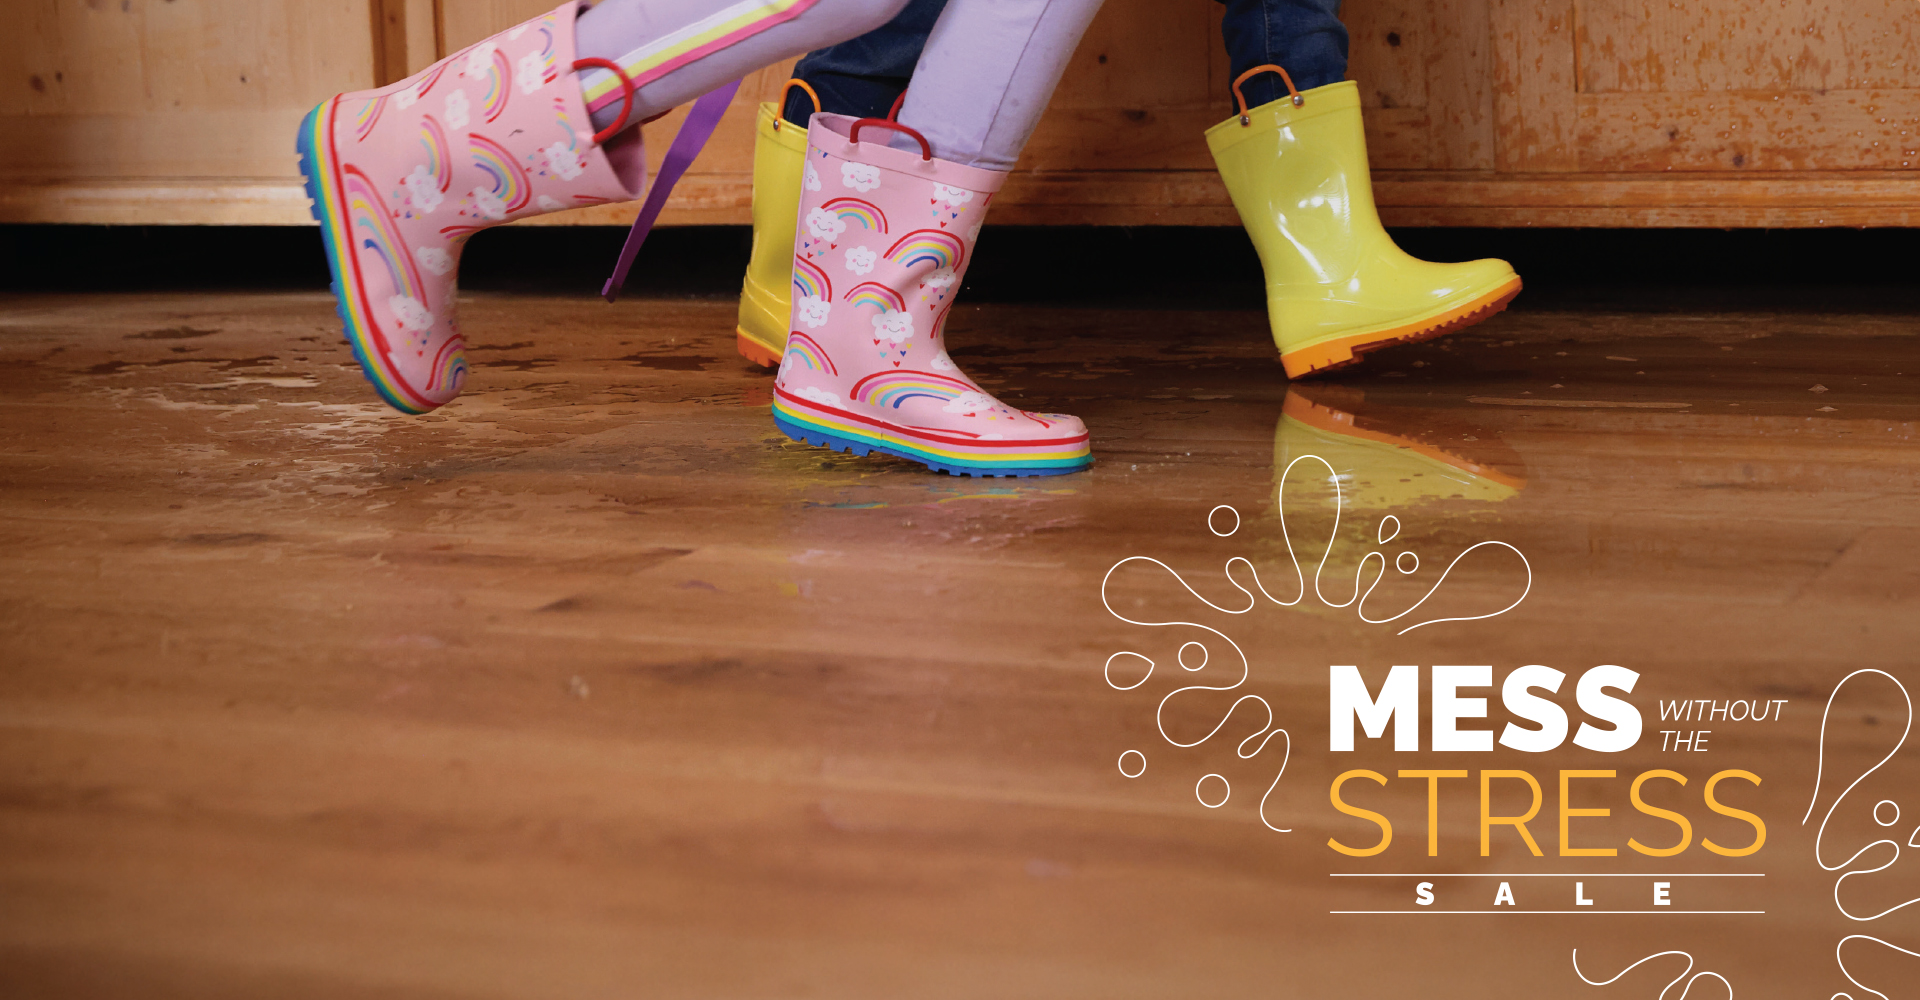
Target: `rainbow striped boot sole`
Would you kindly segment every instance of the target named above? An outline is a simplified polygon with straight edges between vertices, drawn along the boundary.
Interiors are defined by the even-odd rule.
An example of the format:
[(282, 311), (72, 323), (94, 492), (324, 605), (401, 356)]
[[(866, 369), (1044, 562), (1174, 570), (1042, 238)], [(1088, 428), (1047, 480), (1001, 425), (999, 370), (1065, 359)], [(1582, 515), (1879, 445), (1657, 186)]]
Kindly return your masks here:
[(899, 426), (847, 411), (814, 405), (778, 390), (772, 413), (777, 427), (795, 441), (861, 456), (878, 453), (921, 463), (934, 471), (980, 477), (1027, 477), (1060, 475), (1083, 470), (1092, 464), (1088, 437), (1085, 432), (1059, 438), (1012, 441), (983, 440), (959, 434)]

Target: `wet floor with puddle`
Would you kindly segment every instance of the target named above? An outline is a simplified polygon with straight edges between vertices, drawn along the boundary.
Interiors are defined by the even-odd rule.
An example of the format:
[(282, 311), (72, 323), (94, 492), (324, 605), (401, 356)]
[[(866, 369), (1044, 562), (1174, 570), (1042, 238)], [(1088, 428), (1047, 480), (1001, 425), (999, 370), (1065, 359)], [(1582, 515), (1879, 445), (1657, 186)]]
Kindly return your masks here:
[[(1085, 474), (1023, 480), (951, 478), (898, 460), (834, 454), (787, 441), (769, 418), (771, 375), (733, 352), (731, 302), (474, 297), (463, 306), (472, 367), (466, 396), (422, 418), (388, 411), (363, 384), (324, 295), (13, 296), (0, 300), (0, 651), (1, 973), (14, 996), (1034, 996), (1359, 995), (1336, 969), (1374, 960), (1383, 930), (1327, 920), (1335, 812), (1328, 808), (1327, 666), (1336, 663), (1631, 665), (1647, 702), (1736, 691), (1791, 701), (1775, 728), (1723, 731), (1724, 764), (1762, 771), (1774, 853), (1798, 852), (1823, 699), (1846, 670), (1876, 666), (1920, 682), (1920, 318), (1893, 314), (1511, 312), (1457, 336), (1380, 352), (1360, 371), (1288, 386), (1257, 313), (960, 307), (947, 331), (955, 360), (1009, 403), (1084, 417), (1097, 461)], [(1680, 932), (1743, 949), (1749, 978), (1801, 996), (1835, 988), (1831, 969), (1792, 957), (1802, 937), (1847, 934), (1844, 920), (1776, 905), (1764, 918), (1691, 918), (1618, 932), (1625, 962)], [(1377, 995), (1484, 996), (1493, 978), (1435, 977), (1461, 942), (1440, 930), (1395, 938), (1406, 962), (1369, 968)], [(1538, 995), (1571, 989), (1563, 924), (1506, 924), (1499, 980)], [(1168, 734), (1199, 733), (1252, 693), (1297, 750), (1285, 773), (1233, 746), (1262, 722), (1241, 708), (1214, 742), (1182, 749)], [(1783, 861), (1767, 890), (1819, 902), (1831, 883)], [(1445, 820), (1442, 840), (1469, 855), (1478, 835), (1471, 811)], [(1182, 656), (1191, 634), (1162, 620), (1216, 628), (1203, 665)], [(1640, 745), (1616, 762), (1631, 775), (1671, 756)], [(1235, 693), (1157, 705), (1183, 681)], [(1920, 768), (1903, 758), (1881, 775), (1912, 787)]]

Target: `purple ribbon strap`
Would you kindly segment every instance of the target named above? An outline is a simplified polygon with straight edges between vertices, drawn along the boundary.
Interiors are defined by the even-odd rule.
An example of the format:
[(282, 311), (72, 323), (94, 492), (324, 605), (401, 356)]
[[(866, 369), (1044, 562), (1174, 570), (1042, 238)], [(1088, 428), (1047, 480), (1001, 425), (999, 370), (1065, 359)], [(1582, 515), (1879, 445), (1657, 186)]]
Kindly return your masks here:
[(736, 80), (697, 99), (670, 146), (646, 199), (628, 235), (613, 272), (603, 288), (602, 295), (611, 304), (623, 286), (630, 269), (673, 188), (708, 140), (728, 107), (741, 82)]

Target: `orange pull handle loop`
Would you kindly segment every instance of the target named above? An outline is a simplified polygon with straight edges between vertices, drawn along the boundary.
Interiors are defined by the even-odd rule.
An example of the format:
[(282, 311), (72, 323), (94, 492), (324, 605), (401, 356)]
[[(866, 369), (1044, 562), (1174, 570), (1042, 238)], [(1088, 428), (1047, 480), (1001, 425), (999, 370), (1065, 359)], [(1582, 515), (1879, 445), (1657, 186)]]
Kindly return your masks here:
[(899, 114), (904, 102), (906, 91), (903, 90), (896, 98), (891, 106), (887, 116), (887, 120), (897, 122)]
[(822, 112), (823, 108), (822, 102), (816, 91), (803, 79), (796, 77), (788, 80), (783, 87), (781, 94), (781, 105), (784, 106), (792, 88), (799, 86), (810, 98), (816, 113)]
[(923, 150), (923, 162), (932, 160), (930, 145), (927, 139), (918, 131), (894, 121), (875, 118), (865, 118), (857, 121), (851, 126), (849, 141), (858, 142), (858, 136), (862, 128), (870, 125), (899, 131), (915, 139)]
[[(816, 91), (807, 82), (800, 78), (795, 77), (789, 79), (782, 88), (779, 102), (779, 106), (783, 111), (792, 88), (798, 86), (810, 97), (816, 113), (823, 111), (823, 105)], [(774, 130), (778, 131), (785, 120), (783, 115), (776, 115), (773, 125)]]
[(1246, 99), (1241, 89), (1242, 83), (1254, 76), (1269, 71), (1279, 73), (1291, 97), (1292, 106), (1301, 107), (1305, 102), (1303, 96), (1299, 93), (1286, 70), (1277, 64), (1264, 64), (1249, 69), (1241, 74), (1233, 81), (1231, 88), (1239, 109), (1240, 123), (1244, 126), (1251, 125)]
[(585, 67), (595, 67), (612, 71), (620, 80), (623, 88), (621, 116), (617, 121), (594, 135), (592, 141), (596, 146), (603, 145), (626, 127), (636, 99), (636, 88), (630, 77), (619, 64), (604, 58), (591, 57), (578, 59), (573, 62), (571, 69), (576, 72)]

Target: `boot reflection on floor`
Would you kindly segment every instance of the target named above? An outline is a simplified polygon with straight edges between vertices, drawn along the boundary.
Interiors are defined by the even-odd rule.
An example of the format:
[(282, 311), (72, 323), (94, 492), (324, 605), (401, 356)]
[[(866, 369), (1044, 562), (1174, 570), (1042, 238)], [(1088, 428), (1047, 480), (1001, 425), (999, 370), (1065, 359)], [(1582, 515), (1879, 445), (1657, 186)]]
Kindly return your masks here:
[(1288, 387), (1275, 433), (1274, 473), (1277, 478), (1300, 455), (1316, 455), (1330, 463), (1340, 484), (1343, 504), (1350, 509), (1388, 509), (1426, 500), (1449, 499), (1504, 501), (1526, 487), (1524, 463), (1496, 432), (1476, 424), (1462, 410), (1367, 403), (1363, 391), (1350, 386), (1295, 383)]

